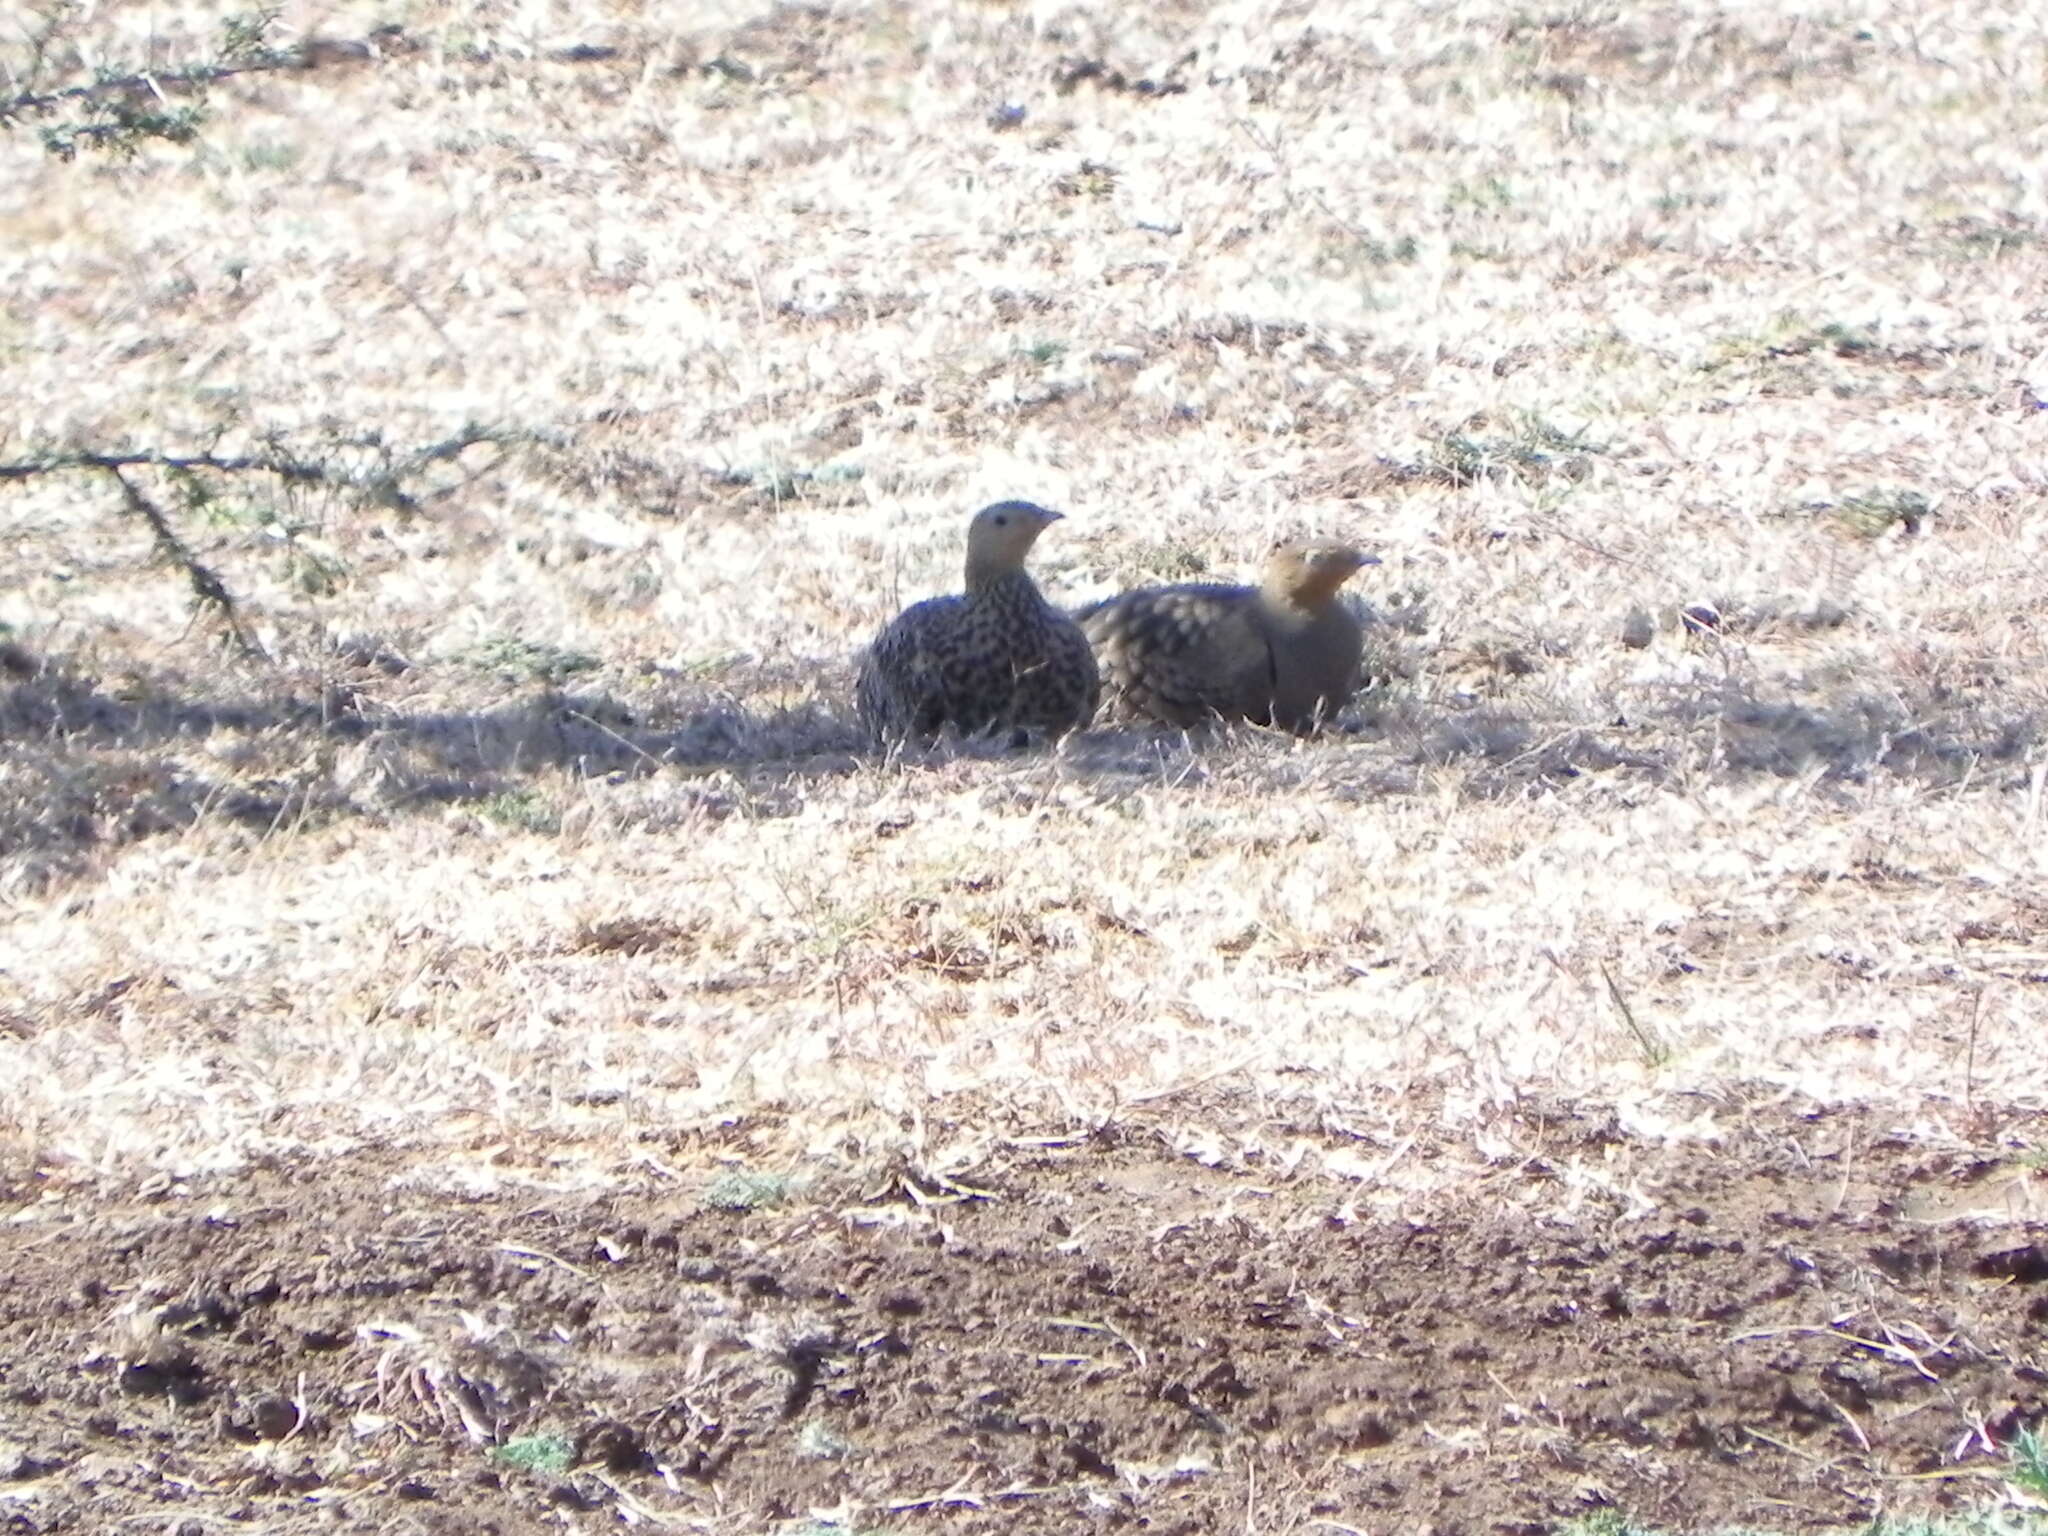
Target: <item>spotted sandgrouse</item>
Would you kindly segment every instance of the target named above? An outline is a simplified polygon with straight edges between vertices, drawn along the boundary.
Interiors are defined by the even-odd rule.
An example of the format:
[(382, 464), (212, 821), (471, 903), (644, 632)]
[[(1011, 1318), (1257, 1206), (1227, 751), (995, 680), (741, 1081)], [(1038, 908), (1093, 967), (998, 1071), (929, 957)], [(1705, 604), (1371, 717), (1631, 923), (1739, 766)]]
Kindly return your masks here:
[(1024, 501), (1004, 501), (981, 509), (969, 524), (964, 593), (926, 599), (907, 608), (883, 629), (862, 660), (855, 693), (858, 716), (876, 746), (908, 738), (929, 740), (948, 727), (963, 735), (1002, 730), (1041, 731), (1053, 737), (1090, 722), (1101, 694), (1098, 668), (1086, 639), (1074, 621), (1047, 603), (1022, 563), (1038, 537), (1060, 514)]

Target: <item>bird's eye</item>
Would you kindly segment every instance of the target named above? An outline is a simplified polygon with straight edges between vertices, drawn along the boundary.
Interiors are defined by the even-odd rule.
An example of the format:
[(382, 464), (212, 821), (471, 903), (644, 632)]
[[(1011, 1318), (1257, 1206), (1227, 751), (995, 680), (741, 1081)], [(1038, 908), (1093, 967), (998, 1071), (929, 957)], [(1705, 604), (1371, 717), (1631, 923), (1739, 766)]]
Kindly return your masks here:
[(999, 515), (994, 520), (995, 525), (1001, 527), (1007, 526), (1008, 520), (1006, 516)]

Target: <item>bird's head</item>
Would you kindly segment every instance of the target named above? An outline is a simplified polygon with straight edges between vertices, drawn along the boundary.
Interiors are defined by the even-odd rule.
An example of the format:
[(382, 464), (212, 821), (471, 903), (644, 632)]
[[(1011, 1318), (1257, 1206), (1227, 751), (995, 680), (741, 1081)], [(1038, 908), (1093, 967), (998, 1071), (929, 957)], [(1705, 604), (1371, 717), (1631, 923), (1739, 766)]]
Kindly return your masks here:
[(967, 543), (967, 582), (970, 587), (1020, 570), (1037, 537), (1063, 514), (1026, 501), (1010, 500), (989, 505), (977, 513), (970, 524)]
[(1303, 541), (1278, 545), (1269, 558), (1265, 578), (1267, 590), (1301, 607), (1315, 611), (1328, 603), (1347, 580), (1365, 566), (1380, 564), (1379, 559), (1347, 544), (1324, 541)]

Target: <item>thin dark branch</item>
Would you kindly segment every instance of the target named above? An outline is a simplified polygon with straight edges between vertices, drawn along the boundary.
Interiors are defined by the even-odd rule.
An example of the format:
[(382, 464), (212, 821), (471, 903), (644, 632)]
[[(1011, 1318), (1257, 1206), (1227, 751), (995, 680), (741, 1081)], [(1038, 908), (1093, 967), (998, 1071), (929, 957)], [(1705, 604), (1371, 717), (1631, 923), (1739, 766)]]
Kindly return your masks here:
[(245, 61), (228, 64), (195, 65), (160, 72), (148, 71), (115, 76), (41, 93), (26, 93), (0, 99), (0, 124), (24, 115), (48, 113), (69, 102), (92, 102), (114, 95), (146, 95), (164, 98), (183, 89), (204, 87), (238, 75), (302, 67), (300, 50), (279, 50)]
[(184, 108), (170, 113), (123, 113), (112, 121), (81, 124), (67, 124), (60, 128), (44, 130), (46, 148), (65, 159), (73, 158), (81, 147), (124, 147), (141, 138), (157, 138), (173, 143), (189, 143), (196, 137), (204, 116), (198, 108)]
[(188, 478), (202, 472), (272, 474), (289, 484), (330, 486), (365, 504), (381, 506), (409, 516), (419, 513), (419, 502), (404, 483), (433, 464), (455, 461), (467, 447), (487, 443), (502, 449), (514, 443), (537, 444), (548, 440), (547, 435), (523, 430), (500, 430), (469, 424), (444, 440), (409, 449), (395, 449), (378, 433), (322, 440), (317, 447), (325, 454), (349, 453), (367, 456), (369, 462), (354, 468), (336, 466), (325, 458), (304, 458), (287, 450), (279, 437), (265, 438), (271, 450), (233, 456), (208, 452), (170, 454), (161, 451), (53, 452), (25, 461), (0, 464), (0, 485), (73, 470), (107, 475), (120, 487), (127, 510), (147, 523), (160, 556), (182, 571), (199, 603), (218, 612), (243, 654), (263, 658), (263, 651), (241, 622), (239, 610), (224, 582), (180, 538), (162, 509), (131, 481), (126, 471), (150, 469)]
[(533, 439), (530, 433), (467, 426), (447, 439), (410, 450), (395, 450), (375, 436), (338, 440), (322, 445), (332, 450), (352, 450), (374, 455), (379, 463), (371, 470), (353, 470), (279, 451), (236, 455), (205, 453), (173, 454), (155, 450), (55, 453), (26, 461), (0, 462), (0, 484), (70, 470), (114, 471), (144, 467), (186, 472), (269, 473), (291, 484), (335, 486), (356, 491), (401, 511), (416, 511), (416, 504), (400, 488), (399, 481), (429, 464), (455, 459), (467, 448), (485, 443), (500, 446)]
[(1658, 1066), (1668, 1059), (1669, 1051), (1655, 1031), (1638, 1019), (1621, 990), (1611, 970), (1603, 960), (1599, 967), (1611, 999), (1621, 1014), (1629, 1030), (1637, 1042), (1647, 1063)]
[(124, 453), (82, 453), (60, 454), (30, 462), (0, 463), (0, 481), (21, 480), (72, 469), (99, 470), (117, 474), (122, 468), (153, 467), (177, 470), (214, 470), (224, 472), (269, 472), (296, 483), (315, 483), (340, 478), (325, 466), (280, 457), (250, 456), (222, 457), (208, 454), (180, 455), (145, 451)]
[[(228, 19), (218, 61), (189, 63), (166, 69), (132, 68), (52, 90), (21, 89), (12, 94), (0, 93), (0, 128), (26, 119), (52, 116), (68, 106), (104, 112), (112, 102), (115, 120), (67, 125), (61, 132), (67, 145), (80, 140), (117, 142), (143, 124), (145, 134), (160, 136), (165, 125), (187, 137), (196, 129), (199, 107), (140, 113), (123, 104), (150, 100), (169, 110), (173, 97), (188, 96), (202, 102), (209, 87), (242, 75), (313, 68), (341, 59), (372, 59), (379, 53), (378, 45), (403, 37), (396, 25), (379, 26), (364, 40), (311, 36), (288, 46), (271, 46), (264, 37), (280, 13), (271, 7), (246, 17)], [(29, 39), (29, 66), (24, 80), (31, 84), (51, 68), (50, 56), (71, 15), (61, 8), (50, 16), (44, 29)]]
[(120, 487), (129, 508), (150, 527), (159, 552), (184, 573), (197, 599), (219, 613), (240, 651), (247, 656), (265, 660), (263, 650), (244, 629), (233, 598), (217, 574), (197, 558), (172, 527), (161, 509), (130, 481), (116, 463), (101, 466)]

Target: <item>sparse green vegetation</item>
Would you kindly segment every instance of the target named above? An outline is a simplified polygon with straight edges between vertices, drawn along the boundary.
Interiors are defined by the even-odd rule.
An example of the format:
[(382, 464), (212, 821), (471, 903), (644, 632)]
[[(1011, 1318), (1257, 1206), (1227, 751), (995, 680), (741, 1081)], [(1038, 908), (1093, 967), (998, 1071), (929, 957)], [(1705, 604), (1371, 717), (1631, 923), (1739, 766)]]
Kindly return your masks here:
[(491, 670), (510, 680), (558, 684), (578, 674), (597, 670), (602, 664), (601, 658), (586, 652), (572, 650), (514, 635), (499, 635), (480, 642), (468, 650), (463, 659), (473, 667)]
[(560, 816), (546, 797), (533, 789), (512, 789), (491, 795), (478, 802), (477, 808), (482, 815), (499, 824), (543, 836), (553, 835), (560, 830)]
[(1447, 212), (1498, 212), (1514, 207), (1515, 195), (1507, 180), (1498, 176), (1489, 176), (1477, 182), (1457, 182), (1452, 184), (1445, 194), (1444, 207)]
[[(244, 655), (264, 654), (246, 628), (228, 580), (188, 542), (176, 519), (159, 504), (149, 481), (159, 476), (186, 513), (217, 529), (261, 532), (283, 548), (285, 577), (302, 597), (326, 597), (344, 583), (349, 567), (341, 555), (306, 540), (311, 526), (246, 493), (226, 494), (225, 486), (244, 479), (271, 482), (286, 497), (317, 489), (361, 507), (412, 516), (423, 511), (422, 500), (444, 493), (446, 486), (423, 492), (422, 484), (474, 446), (532, 442), (527, 434), (497, 431), (466, 423), (448, 439), (410, 450), (387, 442), (379, 431), (352, 436), (328, 431), (300, 444), (279, 431), (260, 434), (250, 451), (239, 453), (57, 447), (47, 438), (31, 438), (26, 457), (0, 464), (0, 486), (86, 480), (114, 486), (111, 502), (148, 532), (160, 563), (182, 575), (197, 605), (215, 617)], [(226, 425), (215, 421), (212, 436), (225, 436)]]
[(700, 1201), (706, 1208), (734, 1212), (749, 1212), (778, 1206), (790, 1197), (793, 1183), (789, 1176), (742, 1169), (729, 1169), (703, 1190)]
[(244, 170), (254, 173), (272, 173), (288, 171), (300, 163), (303, 151), (298, 144), (277, 140), (257, 140), (243, 147), (238, 156)]
[(807, 467), (779, 464), (767, 464), (735, 466), (719, 471), (718, 478), (725, 484), (751, 489), (770, 502), (798, 499), (822, 489), (846, 488), (855, 485), (863, 478), (865, 471), (860, 465), (848, 462), (835, 462)]
[[(1881, 1518), (1863, 1525), (1846, 1525), (1831, 1530), (1826, 1536), (2048, 1536), (2048, 1514), (2009, 1508), (1994, 1508), (1933, 1519), (1909, 1518)], [(1699, 1527), (1641, 1523), (1613, 1511), (1603, 1511), (1559, 1526), (1557, 1536), (1787, 1536), (1787, 1528), (1718, 1525)]]
[(1055, 190), (1067, 197), (1106, 198), (1116, 189), (1118, 174), (1114, 167), (1100, 162), (1083, 160), (1077, 169), (1059, 176), (1054, 181)]
[(805, 1425), (797, 1432), (797, 1453), (813, 1460), (841, 1460), (858, 1453), (858, 1447), (850, 1440), (822, 1424), (813, 1422)]
[(573, 1450), (569, 1441), (561, 1435), (543, 1433), (516, 1437), (492, 1448), (491, 1459), (524, 1471), (558, 1475), (568, 1470), (572, 1462)]
[[(2018, 1432), (2007, 1447), (2011, 1462), (2010, 1480), (2017, 1488), (2034, 1498), (2048, 1500), (2048, 1444), (2035, 1426), (2027, 1426)], [(2043, 1526), (2048, 1529), (2048, 1516), (2043, 1516)]]
[[(2048, 1536), (2048, 1507), (1999, 1502), (1937, 1518), (1882, 1517), (1866, 1524), (1841, 1526), (1830, 1536)], [(1692, 1527), (1642, 1523), (1617, 1510), (1601, 1510), (1561, 1525), (1557, 1536), (1780, 1536), (1769, 1528), (1742, 1526)], [(2010, 1484), (2028, 1500), (2048, 1499), (2048, 1449), (2032, 1428), (2021, 1430), (2008, 1447)]]
[(2044, 241), (2043, 231), (2036, 224), (2010, 216), (1997, 220), (1971, 217), (1955, 220), (1944, 231), (1963, 254), (1982, 259), (1997, 259), (2038, 246)]
[(1717, 343), (1707, 365), (1709, 370), (1754, 363), (1766, 359), (1795, 359), (1818, 353), (1843, 358), (1859, 358), (1876, 352), (1881, 344), (1871, 326), (1834, 321), (1815, 322), (1789, 312), (1778, 315), (1769, 327), (1753, 335), (1724, 337)]
[(1589, 439), (1583, 430), (1566, 432), (1533, 415), (1522, 415), (1509, 432), (1489, 434), (1469, 431), (1450, 431), (1426, 443), (1420, 458), (1402, 468), (1403, 478), (1427, 480), (1456, 487), (1468, 487), (1488, 479), (1510, 478), (1534, 485), (1560, 478), (1577, 481), (1587, 473), (1592, 457), (1610, 452), (1610, 445)]
[(1322, 270), (1339, 275), (1366, 268), (1382, 268), (1416, 262), (1421, 254), (1421, 244), (1414, 235), (1404, 235), (1391, 239), (1356, 236), (1325, 243), (1320, 264)]
[(1933, 508), (1930, 498), (1916, 490), (1897, 488), (1880, 488), (1844, 497), (1829, 509), (1836, 521), (1848, 531), (1865, 538), (1879, 537), (1896, 529), (1902, 529), (1909, 534), (1920, 533)]
[(1695, 210), (1705, 211), (1722, 206), (1726, 196), (1719, 192), (1699, 192), (1691, 190), (1672, 190), (1658, 195), (1650, 205), (1659, 213), (1671, 214)]

